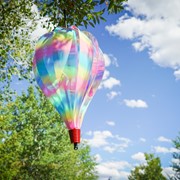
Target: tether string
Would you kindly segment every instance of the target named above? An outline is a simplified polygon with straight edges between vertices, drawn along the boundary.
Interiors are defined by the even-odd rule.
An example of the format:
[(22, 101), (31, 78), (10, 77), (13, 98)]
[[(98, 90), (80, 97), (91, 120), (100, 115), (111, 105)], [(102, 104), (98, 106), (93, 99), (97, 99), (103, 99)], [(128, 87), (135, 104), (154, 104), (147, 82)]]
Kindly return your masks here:
[(65, 9), (63, 10), (64, 14), (64, 25), (66, 29), (67, 27), (66, 14), (66, 10)]

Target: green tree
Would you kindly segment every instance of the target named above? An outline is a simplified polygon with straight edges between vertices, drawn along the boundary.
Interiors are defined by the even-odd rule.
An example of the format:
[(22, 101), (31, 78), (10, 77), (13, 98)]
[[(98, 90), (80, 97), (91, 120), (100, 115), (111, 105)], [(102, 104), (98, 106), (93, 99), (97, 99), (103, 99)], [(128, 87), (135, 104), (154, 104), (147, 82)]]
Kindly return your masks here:
[(132, 170), (130, 176), (127, 178), (130, 180), (165, 180), (167, 179), (163, 176), (162, 171), (160, 159), (159, 157), (154, 157), (154, 155), (152, 154), (147, 154), (145, 153), (146, 164), (141, 164), (143, 165), (136, 166), (134, 170)]
[[(87, 27), (89, 25), (94, 27), (98, 22), (99, 24), (101, 19), (105, 21), (104, 15), (107, 11), (110, 14), (115, 13), (119, 13), (123, 8), (123, 3), (128, 0), (102, 0), (98, 1), (92, 0), (42, 0), (0, 0), (0, 14), (2, 14), (0, 17), (0, 64), (1, 74), (0, 79), (2, 87), (0, 93), (1, 95), (5, 93), (9, 95), (9, 85), (12, 79), (13, 74), (20, 79), (32, 79), (31, 75), (32, 67), (32, 60), (34, 48), (35, 43), (31, 40), (31, 36), (32, 31), (36, 28), (38, 22), (39, 22), (46, 17), (46, 21), (41, 25), (50, 30), (52, 26), (65, 26), (65, 17), (68, 26), (73, 25), (79, 26), (83, 26)], [(32, 5), (34, 8), (36, 4), (38, 12), (33, 11)]]
[(12, 79), (12, 75), (17, 76), (15, 77), (26, 79), (30, 79), (31, 74), (30, 73), (32, 68), (31, 67), (32, 55), (34, 47), (34, 43), (32, 43), (30, 36), (31, 32), (36, 28), (36, 14), (32, 12), (31, 8), (33, 4), (31, 0), (30, 1), (26, 0), (0, 0), (0, 15), (1, 13), (0, 20), (0, 100), (9, 98), (12, 92), (10, 88), (10, 83)]
[(40, 0), (35, 0), (35, 3), (40, 11), (41, 16), (48, 16), (50, 19), (46, 21), (49, 22), (53, 23), (53, 25), (57, 25), (64, 26), (65, 24), (64, 19), (64, 15), (66, 15), (67, 25), (70, 25), (83, 26), (87, 27), (87, 25), (95, 26), (95, 24), (100, 23), (100, 20), (106, 20), (103, 16), (106, 11), (110, 14), (120, 12), (123, 8), (123, 2), (128, 1), (126, 0), (115, 0), (117, 1), (111, 0), (102, 0), (98, 1), (94, 0), (75, 0), (77, 1), (71, 0), (44, 0), (43, 2)]
[(24, 93), (16, 98), (13, 102), (3, 103), (0, 108), (0, 180), (12, 179), (25, 180), (37, 179), (50, 180), (54, 179), (69, 180), (85, 180), (83, 179), (92, 180), (97, 179), (95, 169), (96, 163), (93, 157), (90, 156), (90, 147), (82, 143), (78, 151), (74, 151), (73, 147), (70, 143), (68, 132), (59, 115), (46, 98), (38, 91), (30, 87), (27, 93)]
[(177, 150), (177, 151), (173, 153), (173, 158), (174, 160), (172, 165), (174, 172), (175, 170), (175, 174), (173, 178), (175, 180), (176, 180), (180, 179), (180, 131), (179, 134), (173, 142), (175, 147)]
[[(18, 1), (14, 0), (1, 0), (0, 3), (0, 40), (1, 38), (0, 45), (0, 65), (1, 73), (0, 80), (4, 82), (4, 80), (8, 82), (11, 78), (12, 73), (13, 74), (18, 75), (22, 74), (23, 77), (26, 78), (28, 77), (22, 67), (27, 66), (27, 62), (32, 60), (29, 59), (27, 60), (23, 59), (28, 57), (27, 54), (32, 54), (32, 50), (33, 50), (32, 44), (30, 40), (29, 33), (35, 29), (34, 27), (36, 26), (35, 21), (36, 17), (35, 13), (32, 12), (31, 7), (33, 5), (32, 1), (22, 0)], [(29, 66), (26, 71), (30, 71)], [(31, 63), (30, 61), (28, 65), (32, 64)]]

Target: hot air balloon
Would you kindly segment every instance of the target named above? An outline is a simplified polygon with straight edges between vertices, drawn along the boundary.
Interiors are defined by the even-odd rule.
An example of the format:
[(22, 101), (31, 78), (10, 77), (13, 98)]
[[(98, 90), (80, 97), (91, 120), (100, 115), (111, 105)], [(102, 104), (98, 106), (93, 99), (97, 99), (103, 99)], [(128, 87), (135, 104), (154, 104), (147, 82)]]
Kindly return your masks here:
[(85, 112), (101, 81), (103, 76), (105, 66), (103, 54), (100, 48), (99, 48), (97, 40), (88, 32), (81, 32), (76, 26), (72, 26), (68, 28), (64, 28), (58, 27), (53, 31), (44, 35), (38, 40), (33, 61), (33, 69), (37, 83), (46, 97), (47, 97), (59, 113), (64, 121), (69, 131), (70, 138), (72, 143), (74, 143), (74, 149), (78, 149), (77, 143), (80, 143), (80, 130)]

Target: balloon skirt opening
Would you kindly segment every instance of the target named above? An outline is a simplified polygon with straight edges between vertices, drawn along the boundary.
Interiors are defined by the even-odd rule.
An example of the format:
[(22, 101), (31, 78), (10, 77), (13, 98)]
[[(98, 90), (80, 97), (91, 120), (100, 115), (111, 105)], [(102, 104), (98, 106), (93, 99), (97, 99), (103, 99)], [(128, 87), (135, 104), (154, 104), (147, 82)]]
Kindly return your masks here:
[(71, 129), (73, 130), (69, 130), (69, 134), (71, 142), (72, 143), (74, 143), (74, 150), (77, 150), (78, 148), (78, 143), (80, 143), (80, 129)]

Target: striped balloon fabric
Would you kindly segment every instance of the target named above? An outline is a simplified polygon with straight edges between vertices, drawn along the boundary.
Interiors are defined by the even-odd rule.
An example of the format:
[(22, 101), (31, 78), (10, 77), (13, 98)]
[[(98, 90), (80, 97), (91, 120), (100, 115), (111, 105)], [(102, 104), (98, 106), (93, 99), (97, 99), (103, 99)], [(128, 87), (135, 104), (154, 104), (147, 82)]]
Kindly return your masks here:
[(46, 97), (48, 97), (51, 102), (57, 110), (66, 124), (67, 128), (70, 130), (76, 129), (80, 129), (82, 124), (83, 118), (88, 106), (98, 87), (101, 81), (104, 71), (105, 66), (103, 54), (98, 45), (97, 41), (90, 33), (86, 32), (81, 32), (77, 27), (73, 26), (69, 28), (64, 28), (58, 27), (52, 32), (48, 33), (44, 35), (38, 40), (34, 57), (33, 62), (33, 69), (35, 76), (37, 82)]

